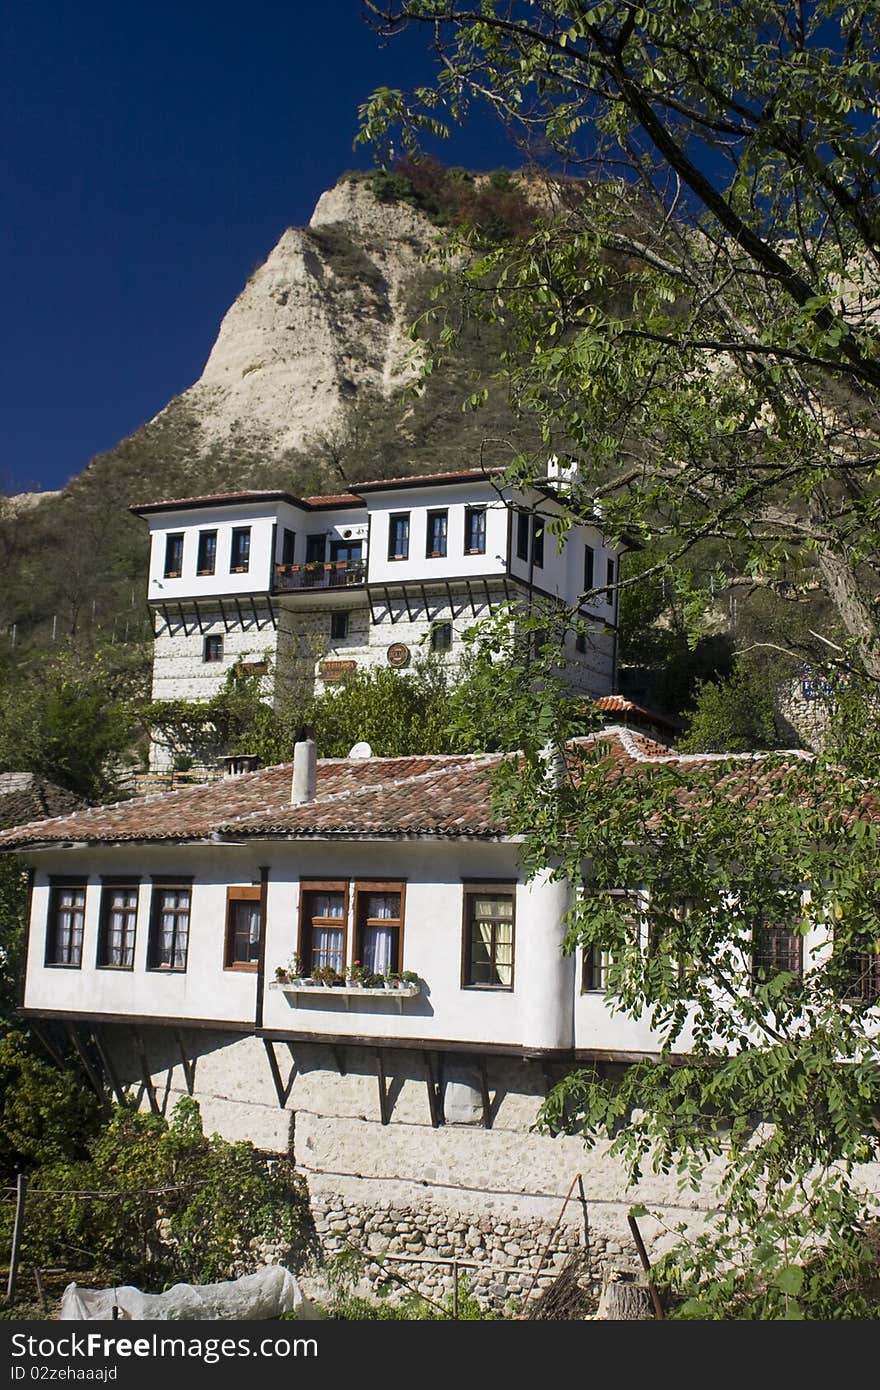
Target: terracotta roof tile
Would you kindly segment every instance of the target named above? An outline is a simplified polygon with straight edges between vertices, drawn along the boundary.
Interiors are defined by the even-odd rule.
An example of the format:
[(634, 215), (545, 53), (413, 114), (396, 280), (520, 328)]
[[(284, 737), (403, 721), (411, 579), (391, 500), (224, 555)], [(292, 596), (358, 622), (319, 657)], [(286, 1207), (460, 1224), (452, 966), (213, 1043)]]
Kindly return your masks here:
[[(291, 763), (211, 783), (37, 821), (0, 833), (0, 850), (74, 842), (185, 841), (225, 835), (267, 837), (435, 835), (453, 837), (495, 837), (507, 834), (507, 827), (492, 806), (493, 775), (508, 755), (461, 755), (319, 760), (316, 798), (299, 807), (290, 804)], [(798, 751), (764, 754), (678, 754), (640, 733), (621, 727), (612, 727), (569, 743), (568, 770), (578, 779), (587, 756), (599, 763), (608, 782), (629, 778), (636, 794), (641, 779), (669, 767), (680, 777), (679, 799), (683, 809), (699, 809), (709, 797), (726, 796), (752, 806), (779, 792), (794, 772), (813, 761), (811, 755)], [(880, 810), (867, 795), (861, 812), (875, 818)]]

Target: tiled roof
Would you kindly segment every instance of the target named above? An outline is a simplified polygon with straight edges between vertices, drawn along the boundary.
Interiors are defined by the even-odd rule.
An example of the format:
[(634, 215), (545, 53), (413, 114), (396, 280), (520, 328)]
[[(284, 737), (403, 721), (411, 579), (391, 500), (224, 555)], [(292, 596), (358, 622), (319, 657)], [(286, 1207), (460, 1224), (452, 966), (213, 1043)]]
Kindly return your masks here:
[(17, 826), (27, 822), (73, 812), (86, 805), (81, 797), (29, 772), (0, 774), (0, 829)]
[(224, 834), (312, 836), (326, 834), (432, 834), (456, 836), (489, 836), (505, 833), (491, 809), (491, 774), (502, 756), (453, 755), (430, 757), (319, 760), (316, 800), (301, 806), (290, 805), (292, 765), (286, 764), (235, 777), (28, 824), (0, 834), (0, 849), (44, 843), (193, 840)]
[[(285, 764), (215, 782), (42, 820), (0, 833), (0, 851), (33, 845), (133, 841), (182, 841), (229, 837), (393, 836), (498, 837), (509, 831), (492, 804), (493, 774), (509, 754), (463, 755), (319, 760), (316, 799), (304, 805), (290, 804), (292, 764)], [(569, 769), (577, 777), (587, 753), (597, 753), (608, 782), (630, 778), (634, 787), (655, 768), (672, 767), (682, 775), (678, 795), (682, 809), (698, 809), (708, 797), (726, 796), (752, 806), (780, 790), (795, 769), (813, 760), (810, 754), (798, 751), (764, 754), (677, 754), (644, 734), (617, 725), (569, 744)], [(872, 803), (861, 809), (872, 817), (880, 813)]]
[(502, 468), (490, 468), (442, 472), (427, 474), (416, 474), (406, 478), (380, 479), (352, 485), (353, 490), (345, 493), (316, 495), (300, 498), (283, 489), (231, 491), (183, 498), (163, 499), (130, 506), (128, 510), (137, 515), (168, 510), (183, 509), (240, 503), (253, 503), (275, 501), (285, 501), (296, 507), (323, 508), (334, 506), (355, 506), (362, 503), (361, 491), (427, 485), (433, 483), (450, 483), (483, 480), (491, 475), (503, 472)]
[(594, 702), (596, 708), (605, 713), (614, 713), (634, 716), (643, 720), (674, 731), (679, 728), (678, 723), (667, 716), (648, 709), (618, 694), (614, 694), (601, 697)]

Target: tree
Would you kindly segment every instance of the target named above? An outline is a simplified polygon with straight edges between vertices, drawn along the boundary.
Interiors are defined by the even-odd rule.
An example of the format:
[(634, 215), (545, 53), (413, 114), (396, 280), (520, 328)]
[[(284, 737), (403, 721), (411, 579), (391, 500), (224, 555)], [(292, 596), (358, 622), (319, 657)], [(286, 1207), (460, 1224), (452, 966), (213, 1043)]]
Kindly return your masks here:
[(572, 518), (589, 514), (600, 496), (610, 528), (670, 539), (667, 566), (711, 536), (730, 543), (728, 577), (791, 602), (821, 584), (861, 670), (880, 677), (876, 544), (880, 363), (876, 269), (880, 259), (877, 153), (872, 131), (878, 96), (876, 7), (826, 3), (655, 0), (641, 7), (624, 0), (538, 0), (518, 11), (497, 0), (476, 7), (441, 0), (368, 1), (376, 26), (391, 36), (411, 23), (428, 25), (441, 64), (438, 81), (409, 95), (382, 88), (364, 108), (364, 137), (383, 142), (398, 125), (411, 147), (422, 133), (442, 134), (477, 102), (500, 117), (547, 169), (587, 174), (587, 182), (548, 176), (554, 211), (533, 236), (498, 247), (470, 239), (470, 261), (461, 272), (474, 314), (504, 323), (508, 338), (500, 371), (520, 409), (541, 422), (546, 446), (571, 450), (582, 466), (569, 498)]
[[(528, 5), (367, 1), (379, 29), (392, 35), (409, 23), (428, 25), (441, 62), (439, 80), (409, 96), (383, 88), (364, 108), (364, 136), (382, 141), (399, 125), (409, 143), (465, 118), (476, 101), (496, 112), (545, 163), (547, 216), (530, 238), (503, 246), (465, 237), (448, 265), (475, 314), (503, 324), (508, 339), (499, 370), (518, 408), (541, 423), (545, 449), (568, 450), (581, 467), (565, 498), (569, 523), (601, 513), (612, 534), (634, 533), (657, 550), (656, 575), (712, 554), (719, 587), (762, 592), (784, 613), (823, 593), (837, 623), (815, 640), (849, 681), (847, 702), (858, 723), (826, 757), (621, 765), (600, 742), (564, 754), (566, 712), (543, 692), (540, 721), (519, 762), (506, 765), (498, 794), (523, 837), (527, 872), (553, 867), (575, 896), (566, 949), (603, 952), (608, 1007), (652, 1023), (659, 1055), (613, 1078), (598, 1068), (571, 1076), (547, 1099), (545, 1127), (608, 1141), (636, 1185), (648, 1163), (697, 1186), (715, 1163), (721, 1211), (699, 1236), (682, 1229), (659, 1274), (682, 1295), (685, 1316), (876, 1316), (870, 1281), (879, 1211), (862, 1166), (877, 1161), (880, 1094), (874, 1034), (880, 925), (874, 883), (880, 830), (873, 793), (880, 771), (873, 705), (880, 666), (877, 551), (880, 334), (877, 317), (878, 161), (872, 119), (878, 103), (878, 8), (812, 3), (538, 0)], [(792, 966), (777, 970), (764, 946), (781, 931)], [(510, 478), (535, 478), (535, 459), (520, 457)], [(810, 969), (793, 968), (799, 946)]]

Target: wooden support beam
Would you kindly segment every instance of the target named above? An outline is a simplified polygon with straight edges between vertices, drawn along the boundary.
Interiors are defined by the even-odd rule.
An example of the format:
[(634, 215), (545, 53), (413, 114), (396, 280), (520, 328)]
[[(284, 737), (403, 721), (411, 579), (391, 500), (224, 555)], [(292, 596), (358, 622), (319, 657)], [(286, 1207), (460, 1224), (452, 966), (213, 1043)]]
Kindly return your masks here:
[(470, 604), (473, 618), (477, 618), (477, 609), (474, 602), (473, 592), (470, 580), (466, 580), (466, 590)]
[(149, 1101), (152, 1114), (161, 1115), (161, 1108), (158, 1102), (149, 1067), (145, 1047), (142, 1036), (139, 1030), (133, 1028), (132, 1035), (135, 1047), (141, 1067), (143, 1085)]
[(32, 1019), (27, 1022), (29, 1027), (56, 1065), (63, 1070), (67, 1069), (68, 1064), (62, 1053), (56, 1048), (49, 1033), (38, 1023)]
[(383, 590), (389, 619), (393, 625), (396, 623), (397, 619), (395, 618), (388, 589), (386, 585), (383, 585)]
[(366, 592), (370, 613), (370, 617), (372, 625), (377, 625), (376, 613), (374, 609), (371, 589), (367, 587)]
[(430, 613), (427, 595), (424, 584), (419, 584), (420, 592), (426, 620), (430, 620)]
[(183, 1035), (181, 1029), (174, 1029), (174, 1035), (177, 1043), (188, 1093), (191, 1097), (194, 1093), (195, 1069), (195, 1060), (188, 1059), (184, 1045)]
[(503, 587), (505, 599), (506, 603), (510, 603), (511, 599), (510, 590), (507, 577), (506, 575), (503, 580)]
[(376, 1063), (379, 1094), (380, 1118), (382, 1126), (387, 1126), (390, 1121), (390, 1114), (384, 1053), (382, 1048), (376, 1048)]
[(487, 579), (484, 577), (482, 581), (486, 600), (486, 605), (490, 614), (492, 613), (492, 601)]
[(492, 1113), (489, 1092), (486, 1059), (481, 1055), (478, 1060), (483, 1117), (483, 1127), (488, 1130), (492, 1128)]
[[(274, 1044), (270, 1039), (263, 1039), (271, 1074), (279, 1104), (279, 1108), (284, 1109), (289, 1098), (296, 1075), (296, 1065), (294, 1060), (286, 1083), (282, 1078), (280, 1069), (274, 1049)], [(292, 1044), (290, 1049), (293, 1056)]]
[(344, 1049), (341, 1045), (331, 1044), (331, 1049), (339, 1076), (346, 1076), (347, 1074)]
[(233, 600), (241, 629), (244, 631), (245, 627), (245, 620), (238, 597), (235, 595)]
[(278, 620), (276, 612), (270, 596), (267, 596), (266, 600), (269, 616), (269, 620), (274, 631), (277, 630), (278, 624)]
[(441, 1126), (443, 1122), (442, 1105), (442, 1096), (440, 1082), (434, 1066), (431, 1052), (425, 1052), (426, 1079), (429, 1109), (432, 1127), (436, 1128)]
[(183, 627), (184, 635), (189, 637), (189, 633), (187, 625), (185, 612), (181, 603), (176, 604), (180, 618), (181, 626)]
[(219, 609), (224, 628), (225, 633), (230, 632), (230, 624), (228, 620), (222, 598), (218, 600)]
[(98, 1097), (103, 1097), (104, 1087), (101, 1079), (93, 1065), (79, 1035), (79, 1028), (73, 1024), (67, 1024), (67, 1030), (68, 1034), (85, 1072), (90, 1084)]
[(204, 628), (200, 610), (197, 601), (194, 599), (194, 610), (197, 624), (200, 635), (204, 635)]
[(110, 1055), (98, 1026), (94, 1026), (91, 1031), (92, 1038), (111, 1088), (118, 1104), (123, 1105), (126, 1099), (124, 1091), (121, 1086)]
[(254, 622), (259, 632), (263, 629), (253, 595), (249, 595), (250, 606), (253, 616)]
[(406, 609), (409, 622), (413, 622), (418, 610), (414, 613), (410, 601), (409, 592), (405, 583), (402, 586), (402, 596)]
[(449, 582), (445, 580), (445, 587), (451, 616), (454, 620), (457, 616), (455, 609), (455, 606), (451, 589)]
[(171, 621), (169, 612), (167, 607), (164, 603), (161, 607), (162, 614), (165, 622), (166, 631), (171, 631)]

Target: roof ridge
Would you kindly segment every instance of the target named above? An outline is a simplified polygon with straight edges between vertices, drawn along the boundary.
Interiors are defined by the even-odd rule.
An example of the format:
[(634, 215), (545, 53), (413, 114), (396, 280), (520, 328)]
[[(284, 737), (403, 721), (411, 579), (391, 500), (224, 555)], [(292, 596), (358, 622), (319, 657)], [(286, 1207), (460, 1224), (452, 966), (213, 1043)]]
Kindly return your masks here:
[[(360, 786), (329, 794), (323, 797), (317, 796), (308, 802), (298, 803), (287, 803), (279, 807), (266, 807), (231, 818), (224, 822), (225, 826), (240, 827), (247, 822), (267, 815), (273, 812), (284, 811), (300, 806), (326, 806), (368, 793), (376, 793), (384, 788), (409, 786), (448, 775), (458, 769), (449, 767), (437, 767), (423, 773), (407, 777), (394, 778), (389, 780), (362, 784)], [(501, 753), (488, 753), (477, 755), (461, 755), (470, 759), (472, 765), (485, 765), (494, 760), (509, 756)]]

